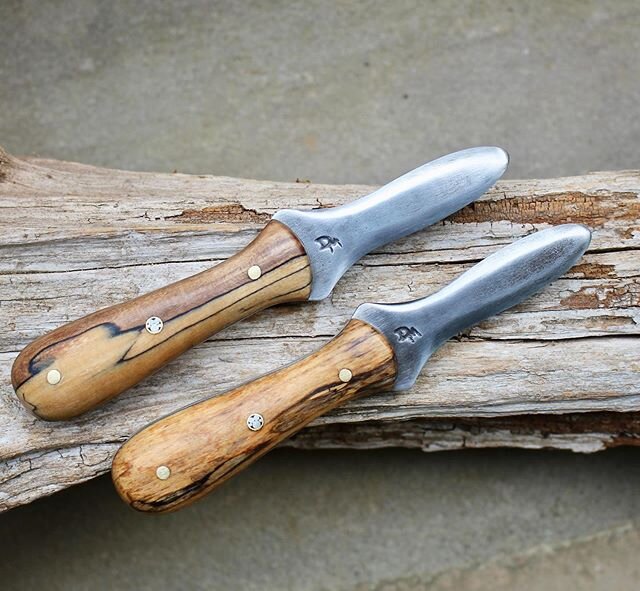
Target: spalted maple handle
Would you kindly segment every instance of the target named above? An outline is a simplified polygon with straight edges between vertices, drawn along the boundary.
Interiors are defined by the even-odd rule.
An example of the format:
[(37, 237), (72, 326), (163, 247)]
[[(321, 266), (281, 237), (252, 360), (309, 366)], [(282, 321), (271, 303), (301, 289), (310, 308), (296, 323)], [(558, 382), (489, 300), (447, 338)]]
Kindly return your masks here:
[(176, 510), (200, 498), (249, 465), (318, 416), (345, 402), (365, 390), (391, 385), (397, 373), (393, 351), (385, 338), (371, 326), (359, 320), (352, 320), (339, 335), (315, 353), (291, 365), (224, 394), (187, 407), (149, 426), (131, 438), (115, 456), (112, 469), (113, 481), (121, 497), (136, 510), (151, 512), (166, 512)]
[(54, 330), (28, 345), (17, 358), (12, 369), (12, 382), (19, 397), (26, 407), (43, 419), (52, 420), (68, 419), (89, 410), (133, 386), (179, 355), (227, 326), (260, 310), (275, 304), (308, 299), (311, 285), (311, 273), (308, 258), (300, 242), (286, 226), (274, 220), (267, 225), (250, 245), (226, 261), (206, 271), (124, 303), (107, 308)]

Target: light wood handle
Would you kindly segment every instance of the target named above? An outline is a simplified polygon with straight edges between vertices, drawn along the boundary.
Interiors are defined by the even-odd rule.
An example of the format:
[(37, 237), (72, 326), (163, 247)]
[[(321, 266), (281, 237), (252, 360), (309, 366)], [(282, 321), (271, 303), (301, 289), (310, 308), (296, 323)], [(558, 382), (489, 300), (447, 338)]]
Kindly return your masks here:
[[(134, 436), (119, 450), (113, 461), (112, 474), (115, 486), (123, 500), (137, 510), (151, 512), (169, 512), (185, 506), (206, 494), (246, 467), (315, 418), (354, 397), (366, 389), (372, 390), (392, 383), (397, 372), (393, 351), (384, 337), (369, 325), (358, 320), (352, 320), (339, 335), (315, 353), (287, 367), (239, 387), (227, 393), (190, 406), (149, 426)], [(259, 430), (250, 430), (249, 423)]]
[(43, 419), (52, 420), (68, 419), (89, 410), (133, 386), (179, 355), (227, 326), (260, 310), (279, 303), (308, 299), (311, 283), (311, 273), (308, 259), (302, 245), (287, 227), (274, 220), (267, 225), (250, 245), (226, 261), (206, 271), (124, 303), (107, 308), (61, 327), (34, 341), (19, 354), (12, 368), (12, 382), (19, 397), (26, 407)]

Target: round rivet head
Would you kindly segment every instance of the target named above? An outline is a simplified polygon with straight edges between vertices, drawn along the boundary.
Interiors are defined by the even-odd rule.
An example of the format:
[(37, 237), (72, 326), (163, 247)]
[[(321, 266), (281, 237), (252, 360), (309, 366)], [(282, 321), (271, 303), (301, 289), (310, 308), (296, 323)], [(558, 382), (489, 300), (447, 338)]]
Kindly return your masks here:
[(171, 471), (169, 467), (165, 465), (162, 465), (157, 467), (156, 471), (156, 475), (158, 479), (162, 480), (166, 480), (170, 477), (171, 473)]
[(338, 376), (341, 381), (346, 383), (350, 381), (351, 380), (353, 375), (351, 371), (347, 368), (342, 368), (339, 372)]
[(62, 377), (61, 372), (55, 369), (51, 369), (47, 374), (46, 378), (48, 383), (52, 385), (54, 385), (58, 384), (61, 380)]
[(262, 273), (262, 272), (261, 268), (257, 265), (253, 265), (255, 266), (251, 266), (248, 270), (247, 273), (250, 279), (255, 280), (256, 280), (261, 277)]
[(253, 431), (259, 431), (264, 425), (264, 419), (262, 415), (258, 413), (253, 413), (248, 416), (246, 423), (248, 428)]
[(157, 334), (161, 332), (163, 328), (163, 322), (160, 318), (156, 316), (152, 316), (146, 320), (145, 325), (145, 329), (151, 334)]

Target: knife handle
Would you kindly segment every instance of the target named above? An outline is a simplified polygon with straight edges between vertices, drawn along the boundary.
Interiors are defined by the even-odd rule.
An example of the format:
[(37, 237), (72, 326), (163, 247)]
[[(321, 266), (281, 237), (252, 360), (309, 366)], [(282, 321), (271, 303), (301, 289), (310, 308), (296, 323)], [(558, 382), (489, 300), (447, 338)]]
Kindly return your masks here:
[(113, 461), (112, 475), (115, 486), (122, 499), (137, 510), (151, 512), (168, 512), (183, 507), (203, 496), (246, 467), (315, 418), (354, 397), (364, 390), (392, 384), (396, 373), (394, 354), (386, 338), (369, 325), (358, 320), (351, 320), (341, 333), (319, 350), (287, 367), (239, 387), (227, 393), (189, 406), (152, 424), (135, 435), (119, 450)]
[(311, 285), (310, 265), (304, 249), (293, 233), (282, 223), (272, 220), (247, 247), (229, 259), (208, 270), (124, 303), (109, 307), (63, 326), (35, 340), (20, 353), (12, 367), (12, 384), (23, 404), (39, 417), (48, 420), (69, 419), (91, 409), (133, 386), (190, 348), (235, 322), (271, 305), (308, 299)]

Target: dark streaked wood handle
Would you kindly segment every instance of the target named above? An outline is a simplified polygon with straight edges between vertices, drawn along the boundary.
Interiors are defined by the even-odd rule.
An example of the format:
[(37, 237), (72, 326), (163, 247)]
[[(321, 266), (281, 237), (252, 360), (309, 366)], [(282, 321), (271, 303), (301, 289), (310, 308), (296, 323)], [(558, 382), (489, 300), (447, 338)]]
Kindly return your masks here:
[(107, 308), (61, 327), (34, 341), (19, 354), (12, 368), (12, 381), (17, 394), (27, 408), (43, 419), (52, 420), (68, 419), (89, 410), (133, 386), (188, 349), (235, 322), (267, 307), (280, 303), (307, 299), (310, 293), (311, 273), (308, 259), (302, 245), (287, 227), (274, 220), (266, 226), (251, 244), (228, 260), (208, 270), (124, 303)]
[(112, 474), (115, 486), (123, 500), (137, 510), (151, 512), (166, 512), (176, 510), (200, 498), (249, 465), (318, 416), (345, 402), (365, 390), (390, 385), (396, 377), (396, 366), (393, 351), (384, 337), (369, 325), (358, 320), (352, 320), (339, 335), (315, 353), (291, 365), (224, 394), (187, 407), (149, 426), (134, 436), (119, 450), (113, 461)]

